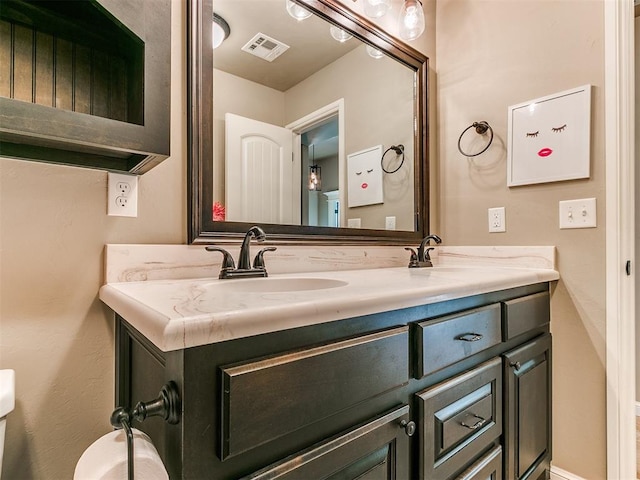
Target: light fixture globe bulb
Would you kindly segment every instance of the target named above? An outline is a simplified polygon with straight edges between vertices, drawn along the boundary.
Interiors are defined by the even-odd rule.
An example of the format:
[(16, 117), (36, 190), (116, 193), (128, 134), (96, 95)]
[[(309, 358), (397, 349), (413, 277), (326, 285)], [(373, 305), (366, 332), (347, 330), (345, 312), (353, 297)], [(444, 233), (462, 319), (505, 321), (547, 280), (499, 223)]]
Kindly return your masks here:
[(418, 38), (425, 31), (425, 23), (424, 14), (421, 2), (418, 0), (404, 0), (399, 17), (399, 33), (401, 38), (409, 41)]
[(330, 29), (330, 33), (332, 37), (333, 38), (337, 41), (341, 43), (343, 43), (352, 38), (352, 35), (349, 34), (343, 30), (335, 26), (331, 26)]
[(312, 13), (303, 7), (296, 3), (291, 0), (286, 0), (286, 9), (290, 16), (299, 21), (304, 20), (310, 17)]
[(379, 50), (367, 44), (366, 49), (366, 50), (369, 56), (375, 59), (379, 59), (385, 56), (384, 55), (380, 50)]
[(383, 16), (388, 12), (391, 7), (391, 0), (364, 0), (364, 11), (366, 15), (372, 18), (379, 18)]

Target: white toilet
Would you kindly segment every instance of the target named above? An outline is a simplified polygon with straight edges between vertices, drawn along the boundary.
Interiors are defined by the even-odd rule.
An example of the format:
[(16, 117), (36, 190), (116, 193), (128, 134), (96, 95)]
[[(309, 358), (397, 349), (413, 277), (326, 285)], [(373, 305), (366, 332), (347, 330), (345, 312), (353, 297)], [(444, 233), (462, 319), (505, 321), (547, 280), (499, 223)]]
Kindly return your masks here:
[(2, 474), (2, 464), (5, 440), (6, 420), (7, 415), (15, 408), (15, 374), (14, 370), (8, 369), (0, 370), (0, 478)]

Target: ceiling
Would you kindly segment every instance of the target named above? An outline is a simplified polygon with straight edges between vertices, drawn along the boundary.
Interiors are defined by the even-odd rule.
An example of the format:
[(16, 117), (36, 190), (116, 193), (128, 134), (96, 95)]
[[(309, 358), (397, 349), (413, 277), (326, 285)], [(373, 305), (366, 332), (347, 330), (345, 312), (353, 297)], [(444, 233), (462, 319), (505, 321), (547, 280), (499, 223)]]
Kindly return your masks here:
[[(230, 36), (214, 52), (214, 68), (253, 81), (280, 91), (285, 91), (360, 45), (360, 41), (353, 38), (343, 43), (334, 40), (329, 33), (329, 24), (315, 16), (298, 22), (287, 13), (284, 0), (214, 0), (214, 12), (224, 18), (230, 26)], [(262, 33), (291, 47), (271, 63), (240, 49), (258, 33)]]

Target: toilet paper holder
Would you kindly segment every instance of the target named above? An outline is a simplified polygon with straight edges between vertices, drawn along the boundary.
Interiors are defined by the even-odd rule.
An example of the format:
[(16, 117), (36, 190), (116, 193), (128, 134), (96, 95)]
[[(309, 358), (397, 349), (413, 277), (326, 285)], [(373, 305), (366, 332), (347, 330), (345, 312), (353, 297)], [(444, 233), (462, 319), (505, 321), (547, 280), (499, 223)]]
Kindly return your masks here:
[(173, 380), (163, 386), (157, 398), (147, 402), (138, 402), (132, 410), (121, 407), (116, 408), (111, 415), (110, 422), (113, 427), (117, 429), (124, 429), (126, 434), (127, 442), (127, 460), (128, 480), (134, 480), (133, 432), (131, 426), (133, 420), (140, 422), (151, 416), (161, 416), (167, 423), (175, 425), (179, 423), (181, 410), (181, 401), (177, 385)]

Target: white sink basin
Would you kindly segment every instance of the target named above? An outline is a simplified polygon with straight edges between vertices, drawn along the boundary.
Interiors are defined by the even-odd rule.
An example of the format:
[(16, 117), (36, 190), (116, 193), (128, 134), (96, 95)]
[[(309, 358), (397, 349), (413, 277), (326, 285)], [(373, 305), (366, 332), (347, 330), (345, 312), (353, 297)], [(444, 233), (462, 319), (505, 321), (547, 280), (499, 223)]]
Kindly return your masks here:
[(329, 289), (341, 287), (348, 285), (348, 283), (343, 281), (331, 279), (306, 277), (300, 278), (279, 278), (268, 277), (264, 278), (240, 279), (224, 280), (206, 285), (208, 289), (213, 292), (236, 293), (280, 293), (306, 291)]

